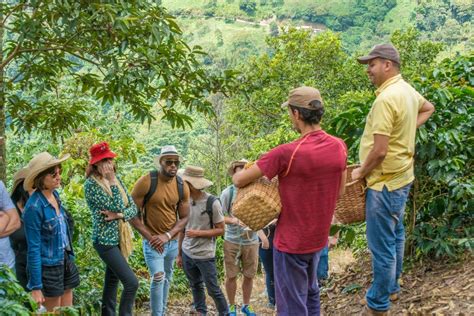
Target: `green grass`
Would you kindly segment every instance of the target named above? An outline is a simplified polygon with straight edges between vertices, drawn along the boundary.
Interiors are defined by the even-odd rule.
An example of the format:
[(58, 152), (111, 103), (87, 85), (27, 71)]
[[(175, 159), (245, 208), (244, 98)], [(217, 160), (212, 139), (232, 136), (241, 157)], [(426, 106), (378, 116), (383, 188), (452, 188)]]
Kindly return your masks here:
[[(226, 58), (228, 63), (235, 65), (237, 56), (246, 57), (250, 55), (257, 55), (264, 50), (266, 46), (265, 42), (265, 38), (269, 33), (268, 27), (257, 27), (237, 22), (233, 23), (226, 23), (222, 20), (212, 18), (210, 19), (202, 19), (180, 18), (178, 22), (183, 31), (183, 35), (187, 41), (192, 46), (197, 45), (202, 46), (205, 51), (215, 58)], [(219, 32), (222, 37), (222, 43), (219, 47)]]
[(410, 18), (415, 9), (417, 5), (415, 1), (409, 0), (398, 0), (396, 6), (386, 15), (382, 26), (382, 30), (386, 33), (391, 33), (395, 30), (407, 28), (411, 23)]
[[(271, 5), (260, 5), (260, 1), (256, 0), (257, 5), (257, 9), (254, 16), (249, 16), (239, 8), (239, 0), (234, 0), (230, 2), (226, 0), (216, 0), (215, 16), (222, 16), (246, 17), (254, 19), (260, 19), (269, 17), (275, 14), (290, 17), (297, 11), (303, 8), (323, 14), (328, 14), (340, 16), (349, 14), (356, 3), (356, 0), (341, 0), (337, 1), (317, 0), (285, 0), (283, 5), (274, 7)], [(163, 0), (161, 4), (171, 12), (186, 10), (194, 15), (203, 14), (211, 0)]]

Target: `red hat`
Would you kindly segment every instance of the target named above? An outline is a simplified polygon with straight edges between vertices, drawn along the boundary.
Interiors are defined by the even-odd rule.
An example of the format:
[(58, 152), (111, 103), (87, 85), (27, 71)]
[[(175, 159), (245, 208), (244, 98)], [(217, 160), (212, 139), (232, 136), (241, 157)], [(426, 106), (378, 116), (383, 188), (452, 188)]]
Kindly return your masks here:
[(101, 142), (103, 143), (96, 144), (92, 146), (89, 150), (90, 154), (90, 159), (89, 164), (92, 165), (104, 159), (110, 158), (114, 158), (118, 155), (111, 151), (107, 142)]

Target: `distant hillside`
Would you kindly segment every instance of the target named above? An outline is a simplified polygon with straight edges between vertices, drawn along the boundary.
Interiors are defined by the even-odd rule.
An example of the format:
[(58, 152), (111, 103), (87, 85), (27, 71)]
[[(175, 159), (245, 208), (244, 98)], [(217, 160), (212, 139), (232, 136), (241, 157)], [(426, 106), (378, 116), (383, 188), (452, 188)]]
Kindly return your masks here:
[(211, 54), (204, 62), (221, 66), (233, 65), (251, 56), (262, 52), (265, 46), (265, 36), (276, 34), (289, 26), (307, 28), (316, 32), (327, 29), (341, 33), (345, 49), (350, 52), (367, 49), (376, 43), (387, 41), (393, 31), (413, 26), (420, 30), (426, 38), (446, 43), (448, 53), (473, 49), (472, 18), (474, 3), (470, 0), (343, 0), (339, 1), (317, 0), (163, 0), (162, 4), (178, 19), (188, 42), (193, 45), (200, 45)]

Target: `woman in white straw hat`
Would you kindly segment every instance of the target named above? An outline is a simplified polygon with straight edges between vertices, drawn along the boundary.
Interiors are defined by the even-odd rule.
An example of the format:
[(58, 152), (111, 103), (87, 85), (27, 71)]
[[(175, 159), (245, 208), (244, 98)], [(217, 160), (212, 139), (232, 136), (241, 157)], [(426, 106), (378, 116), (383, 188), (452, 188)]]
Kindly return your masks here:
[(43, 304), (49, 312), (56, 307), (72, 305), (73, 297), (72, 289), (79, 285), (79, 274), (76, 266), (73, 261), (74, 254), (72, 247), (72, 240), (68, 222), (68, 217), (62, 204), (57, 191), (61, 184), (61, 163), (69, 158), (69, 154), (57, 159), (47, 152), (42, 152), (34, 157), (29, 164), (29, 170), (23, 184), (26, 191), (35, 190), (26, 203), (23, 217), (26, 237), (28, 248), (27, 252), (28, 270), (28, 282), (27, 286), (31, 291), (33, 299), (38, 303)]

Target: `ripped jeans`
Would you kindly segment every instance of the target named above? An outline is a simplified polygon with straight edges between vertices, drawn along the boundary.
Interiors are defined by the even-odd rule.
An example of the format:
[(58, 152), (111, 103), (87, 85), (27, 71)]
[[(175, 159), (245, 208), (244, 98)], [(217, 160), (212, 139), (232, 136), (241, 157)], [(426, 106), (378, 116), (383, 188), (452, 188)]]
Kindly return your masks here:
[(145, 259), (150, 275), (151, 280), (150, 289), (150, 294), (151, 316), (161, 316), (165, 315), (168, 298), (169, 288), (172, 280), (173, 270), (173, 265), (178, 253), (178, 240), (172, 240), (165, 244), (163, 252), (159, 253), (151, 247), (147, 240), (143, 240), (143, 250)]

